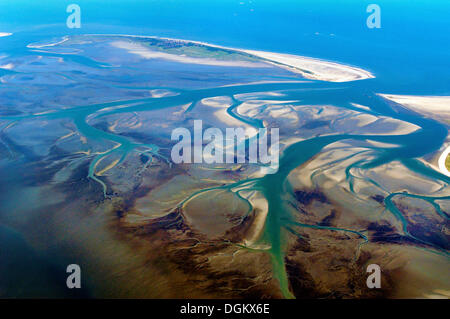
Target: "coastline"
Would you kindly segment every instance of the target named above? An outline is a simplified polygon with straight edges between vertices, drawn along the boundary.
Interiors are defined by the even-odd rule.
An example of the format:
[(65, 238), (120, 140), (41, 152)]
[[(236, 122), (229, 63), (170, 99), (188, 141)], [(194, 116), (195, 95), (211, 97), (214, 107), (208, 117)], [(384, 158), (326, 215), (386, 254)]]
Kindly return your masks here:
[(450, 177), (450, 172), (446, 165), (447, 158), (450, 154), (450, 146), (448, 146), (444, 152), (440, 155), (438, 162), (439, 168), (442, 173)]
[[(423, 96), (403, 95), (381, 94), (377, 94), (381, 97), (387, 100), (397, 103), (410, 110), (444, 123), (450, 124), (450, 96)], [(438, 169), (443, 174), (450, 177), (450, 172), (446, 165), (447, 158), (450, 154), (450, 146), (448, 146), (438, 158)]]
[(307, 79), (327, 81), (330, 82), (347, 82), (372, 78), (376, 77), (368, 71), (358, 68), (342, 64), (322, 60), (314, 58), (287, 54), (262, 51), (248, 50), (239, 50), (239, 51), (262, 58), (296, 73), (300, 74)]
[(209, 58), (198, 58), (166, 53), (162, 52), (158, 52), (151, 50), (140, 44), (131, 43), (124, 41), (118, 41), (111, 42), (111, 45), (115, 47), (120, 49), (124, 49), (133, 54), (138, 55), (146, 59), (157, 59), (157, 58), (175, 62), (182, 63), (202, 65), (209, 65), (231, 67), (242, 67), (249, 68), (266, 67), (268, 66), (262, 63), (250, 62), (228, 61), (222, 61)]
[(263, 59), (267, 62), (301, 75), (306, 79), (333, 82), (345, 82), (375, 78), (375, 76), (369, 71), (356, 67), (319, 59), (296, 55), (263, 51), (227, 47), (199, 41), (164, 37), (152, 36), (129, 35), (123, 34), (86, 34), (86, 36), (114, 36), (119, 37), (156, 39), (189, 43), (221, 49), (243, 53)]
[(382, 94), (377, 94), (381, 97), (388, 100), (399, 104), (410, 110), (435, 119), (441, 122), (445, 122), (450, 123), (450, 96), (424, 96), (404, 95)]

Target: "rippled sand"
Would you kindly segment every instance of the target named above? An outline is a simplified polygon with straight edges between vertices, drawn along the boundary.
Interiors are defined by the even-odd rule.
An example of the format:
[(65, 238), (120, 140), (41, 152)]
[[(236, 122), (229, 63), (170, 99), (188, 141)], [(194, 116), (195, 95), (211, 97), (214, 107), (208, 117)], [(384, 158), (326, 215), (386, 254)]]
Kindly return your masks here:
[[(75, 261), (81, 265), (86, 282), (84, 294), (91, 297), (190, 298), (439, 298), (448, 296), (450, 281), (447, 275), (449, 242), (448, 215), (450, 208), (449, 179), (429, 164), (429, 155), (439, 152), (448, 134), (447, 127), (433, 120), (399, 112), (392, 103), (361, 87), (339, 82), (372, 77), (368, 72), (337, 64), (278, 54), (226, 49), (190, 41), (140, 37), (90, 35), (70, 37), (29, 45), (27, 55), (16, 59), (4, 58), (5, 64), (13, 63), (14, 74), (4, 73), (0, 109), (0, 209), (0, 223), (14, 230), (9, 238), (26, 252), (31, 251), (40, 266), (21, 279), (25, 288), (35, 277), (48, 278), (45, 268), (64, 272), (64, 266)], [(260, 166), (253, 164), (175, 164), (170, 161), (171, 133), (174, 127), (192, 127), (195, 119), (202, 119), (205, 127), (242, 127), (248, 131), (261, 127), (280, 129), (280, 167), (276, 174), (261, 173)], [(383, 272), (382, 289), (372, 291), (366, 287), (366, 266), (372, 263), (380, 264)], [(4, 296), (60, 296), (56, 282), (48, 291), (7, 290)], [(3, 271), (12, 274), (24, 257), (18, 254)], [(13, 284), (14, 275), (1, 287)], [(311, 73), (296, 70), (311, 67)]]

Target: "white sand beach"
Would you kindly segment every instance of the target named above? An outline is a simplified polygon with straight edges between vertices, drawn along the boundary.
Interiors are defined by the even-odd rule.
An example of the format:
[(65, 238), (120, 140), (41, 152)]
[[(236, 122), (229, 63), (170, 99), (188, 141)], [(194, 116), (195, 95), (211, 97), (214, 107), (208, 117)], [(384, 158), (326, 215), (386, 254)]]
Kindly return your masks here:
[(367, 79), (376, 77), (368, 71), (358, 68), (333, 62), (307, 57), (295, 55), (271, 52), (225, 47), (204, 42), (166, 38), (160, 38), (162, 39), (180, 41), (188, 43), (194, 43), (207, 46), (242, 52), (259, 57), (279, 66), (299, 74), (308, 79), (319, 80), (333, 82), (344, 82)]
[(450, 96), (417, 96), (403, 95), (381, 94), (377, 94), (386, 99), (390, 100), (416, 112), (433, 118), (439, 121), (443, 121), (450, 122)]
[[(411, 110), (444, 123), (450, 123), (450, 96), (415, 96), (401, 95), (379, 94), (378, 95), (401, 105)], [(438, 164), (439, 171), (443, 174), (450, 177), (450, 173), (445, 164), (447, 157), (450, 153), (450, 147), (449, 145), (439, 157)]]
[(450, 171), (447, 169), (446, 164), (446, 160), (450, 153), (450, 146), (448, 146), (439, 158), (438, 163), (439, 168), (442, 173), (450, 177)]
[(288, 54), (259, 51), (249, 50), (238, 50), (246, 53), (265, 59), (277, 65), (288, 69), (293, 72), (301, 74), (304, 77), (308, 79), (319, 80), (333, 82), (344, 82), (374, 78), (374, 75), (367, 71), (362, 69), (350, 66), (322, 60), (306, 57)]
[[(366, 70), (359, 68), (338, 63), (307, 57), (289, 54), (261, 51), (227, 47), (198, 41), (171, 38), (150, 36), (122, 35), (118, 34), (91, 34), (95, 36), (112, 36), (134, 38), (149, 38), (176, 41), (187, 43), (192, 43), (222, 49), (235, 51), (244, 53), (264, 59), (267, 62), (289, 70), (289, 71), (300, 74), (305, 78), (315, 80), (334, 82), (344, 82), (367, 79), (376, 77), (372, 73)], [(130, 46), (128, 49), (134, 51), (137, 49)], [(217, 61), (215, 62), (228, 63), (230, 61)], [(189, 61), (189, 63), (194, 63), (199, 61)], [(142, 55), (144, 52), (135, 52)], [(123, 43), (119, 46), (125, 48)], [(137, 51), (141, 51), (140, 47)], [(182, 57), (185, 59), (188, 57)]]

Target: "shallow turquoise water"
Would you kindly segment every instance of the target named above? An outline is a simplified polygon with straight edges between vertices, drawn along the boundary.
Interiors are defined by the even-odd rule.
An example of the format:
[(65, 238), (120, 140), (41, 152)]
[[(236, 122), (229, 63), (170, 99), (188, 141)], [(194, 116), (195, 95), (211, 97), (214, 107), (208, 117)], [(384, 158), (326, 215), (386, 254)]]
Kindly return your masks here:
[[(331, 104), (347, 108), (353, 103), (370, 106), (372, 113), (402, 120), (420, 126), (420, 130), (411, 134), (399, 136), (338, 135), (313, 138), (290, 146), (283, 154), (278, 173), (256, 180), (251, 186), (262, 190), (270, 206), (266, 229), (266, 237), (270, 242), (275, 272), (286, 296), (290, 297), (283, 259), (283, 228), (293, 224), (284, 200), (287, 191), (286, 178), (292, 170), (312, 158), (326, 146), (336, 141), (348, 139), (396, 143), (399, 147), (379, 150), (375, 159), (359, 164), (364, 170), (397, 160), (412, 170), (431, 179), (450, 183), (449, 178), (422, 165), (416, 159), (440, 148), (448, 133), (448, 128), (438, 122), (409, 113), (397, 113), (374, 93), (450, 95), (449, 34), (445, 12), (449, 5), (447, 1), (436, 1), (431, 4), (418, 0), (405, 7), (400, 1), (381, 1), (383, 25), (382, 30), (369, 30), (365, 25), (365, 6), (352, 1), (341, 3), (280, 1), (276, 3), (267, 1), (239, 2), (216, 1), (199, 1), (194, 5), (179, 1), (157, 1), (150, 4), (139, 1), (123, 3), (108, 0), (108, 7), (101, 1), (81, 1), (83, 27), (79, 30), (65, 29), (66, 12), (62, 3), (53, 3), (45, 6), (31, 5), (26, 1), (10, 2), (0, 1), (0, 11), (9, 13), (0, 25), (1, 31), (14, 33), (12, 37), (0, 38), (0, 52), (13, 56), (28, 55), (27, 44), (67, 34), (94, 33), (116, 33), (166, 36), (196, 40), (231, 46), (305, 55), (352, 64), (375, 73), (376, 79), (345, 84), (331, 84), (318, 81), (311, 84), (262, 84), (186, 91), (177, 96), (158, 99), (141, 99), (131, 100), (135, 105), (103, 113), (102, 115), (155, 110), (197, 101), (207, 97), (236, 95), (242, 93), (287, 90), (286, 100), (301, 99), (304, 104)], [(117, 153), (122, 161), (130, 152), (137, 151), (158, 153), (158, 145), (136, 143), (130, 139), (103, 131), (86, 124), (85, 117), (105, 107), (128, 104), (122, 101), (75, 108), (40, 117), (47, 119), (69, 118), (73, 120), (80, 132), (90, 140), (117, 142), (120, 147), (97, 157), (90, 164), (89, 176), (101, 183), (106, 196), (106, 185), (94, 176), (95, 164), (104, 156)], [(416, 238), (409, 233), (406, 220), (392, 202), (392, 198), (400, 194), (391, 194), (386, 200), (386, 206), (402, 224), (406, 234), (444, 254), (448, 252), (433, 244)], [(107, 66), (82, 56), (66, 57), (77, 63), (102, 69)], [(233, 107), (228, 110), (230, 115), (258, 128), (262, 123), (251, 119), (245, 119), (234, 113)], [(448, 198), (436, 198), (411, 194), (434, 204), (438, 214), (443, 214), (435, 200)], [(326, 94), (317, 94), (315, 90), (297, 91), (306, 88), (336, 88)], [(34, 116), (5, 116), (6, 120), (25, 120)], [(296, 225), (302, 227), (317, 227), (317, 225)], [(358, 233), (363, 241), (367, 239)], [(218, 14), (210, 15), (211, 10)]]

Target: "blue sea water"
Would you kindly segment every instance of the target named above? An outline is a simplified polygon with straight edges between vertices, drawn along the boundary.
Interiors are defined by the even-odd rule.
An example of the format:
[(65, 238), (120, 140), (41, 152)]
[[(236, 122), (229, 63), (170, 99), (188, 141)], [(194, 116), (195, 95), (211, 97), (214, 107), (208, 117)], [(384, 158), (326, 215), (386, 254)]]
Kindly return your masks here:
[[(328, 0), (201, 0), (186, 1), (178, 0), (85, 0), (69, 1), (49, 0), (44, 2), (27, 0), (0, 0), (0, 32), (13, 32), (32, 41), (41, 36), (87, 33), (113, 33), (163, 36), (196, 40), (235, 47), (248, 48), (303, 55), (355, 65), (370, 70), (377, 78), (368, 85), (380, 92), (408, 94), (450, 95), (450, 39), (449, 24), (450, 2), (446, 0), (427, 1), (423, 0), (379, 0), (375, 1), (359, 0), (332, 1)], [(66, 7), (73, 2), (80, 6), (82, 27), (78, 29), (68, 29), (65, 23), (67, 18)], [(381, 29), (369, 29), (365, 23), (370, 13), (365, 12), (370, 3), (377, 3), (381, 9)], [(14, 39), (2, 38), (0, 44), (1, 49), (14, 44)]]
[[(12, 32), (13, 36), (0, 38), (0, 52), (13, 56), (26, 50), (27, 44), (66, 35), (84, 34), (88, 33), (150, 35), (196, 40), (227, 46), (294, 54), (314, 57), (356, 66), (371, 71), (376, 78), (351, 84), (329, 97), (317, 95), (313, 92), (300, 95), (291, 94), (293, 100), (302, 98), (313, 103), (329, 101), (340, 103), (351, 101), (348, 97), (353, 95), (383, 115), (402, 118), (423, 128), (416, 134), (398, 137), (396, 142), (403, 147), (380, 156), (378, 161), (373, 162), (373, 166), (400, 158), (406, 160), (421, 156), (439, 149), (448, 132), (444, 126), (434, 121), (410, 115), (397, 115), (364, 92), (421, 95), (450, 95), (450, 37), (448, 17), (450, 10), (450, 1), (375, 1), (381, 7), (381, 29), (369, 29), (365, 23), (369, 14), (365, 10), (372, 1), (345, 0), (341, 1), (273, 1), (263, 0), (241, 1), (220, 0), (204, 1), (159, 0), (151, 1), (138, 0), (128, 1), (108, 0), (38, 1), (24, 0), (8, 1), (0, 0), (0, 32)], [(332, 141), (350, 137), (346, 135), (313, 139), (304, 143), (297, 143), (286, 152), (279, 173), (260, 181), (262, 189), (270, 189), (275, 184), (280, 191), (289, 172), (307, 160)], [(268, 226), (272, 239), (275, 257), (282, 261), (280, 237), (280, 215), (271, 213)], [(76, 2), (81, 8), (81, 29), (69, 29), (66, 25), (67, 15), (66, 6)], [(270, 191), (267, 195), (271, 209), (275, 212), (282, 211), (281, 193)], [(413, 170), (427, 176), (450, 180), (412, 162)], [(79, 129), (83, 129), (86, 136), (98, 134), (80, 120)], [(189, 92), (172, 100), (187, 98), (189, 102), (199, 92)], [(214, 89), (214, 95), (226, 93), (233, 94), (235, 89)], [(376, 137), (372, 140), (383, 142), (392, 141), (392, 137)], [(122, 144), (128, 147), (127, 141), (123, 139)], [(353, 136), (355, 140), (367, 137)], [(399, 218), (406, 227), (406, 222)]]

